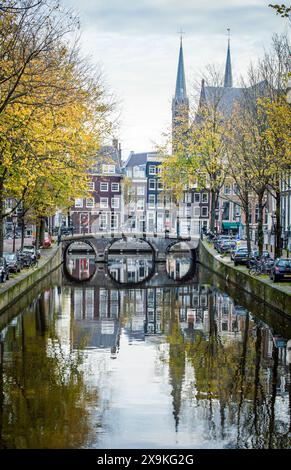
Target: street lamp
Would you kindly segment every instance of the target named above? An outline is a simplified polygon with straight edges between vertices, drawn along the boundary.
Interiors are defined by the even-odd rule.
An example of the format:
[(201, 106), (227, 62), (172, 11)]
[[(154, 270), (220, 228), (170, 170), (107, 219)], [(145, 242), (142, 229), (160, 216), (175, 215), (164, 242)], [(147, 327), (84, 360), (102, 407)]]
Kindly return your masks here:
[(13, 232), (13, 252), (15, 252), (15, 247), (16, 231), (16, 227), (18, 218), (16, 214), (14, 213), (12, 216)]

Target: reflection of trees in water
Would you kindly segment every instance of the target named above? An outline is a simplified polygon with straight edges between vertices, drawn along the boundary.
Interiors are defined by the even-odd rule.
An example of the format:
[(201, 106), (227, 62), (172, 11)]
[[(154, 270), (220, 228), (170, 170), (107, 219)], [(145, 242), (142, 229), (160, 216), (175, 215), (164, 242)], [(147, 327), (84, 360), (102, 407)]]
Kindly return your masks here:
[(13, 335), (14, 328), (10, 328), (6, 337), (2, 379), (2, 386), (0, 392), (0, 405), (2, 398), (2, 405), (0, 413), (0, 446), (7, 448), (76, 448), (88, 445), (93, 430), (90, 421), (90, 416), (87, 408), (89, 404), (96, 403), (97, 397), (96, 391), (89, 390), (84, 383), (84, 377), (81, 371), (82, 355), (80, 351), (73, 354), (66, 354), (59, 338), (56, 333), (54, 322), (47, 324), (44, 299), (42, 296), (37, 303), (35, 312), (30, 311), (18, 317), (16, 326), (19, 334)]
[[(178, 422), (181, 408), (181, 397), (185, 371), (185, 356), (192, 366), (195, 377), (195, 387), (192, 391), (196, 401), (202, 406), (204, 419), (208, 422), (209, 439), (215, 439), (219, 437), (224, 440), (229, 440), (230, 447), (271, 448), (288, 448), (290, 444), (290, 422), (284, 422), (280, 410), (280, 402), (283, 398), (278, 395), (278, 389), (282, 374), (286, 372), (283, 364), (279, 374), (279, 359), (278, 348), (272, 343), (272, 357), (266, 357), (263, 346), (269, 338), (269, 332), (267, 326), (251, 318), (248, 312), (240, 322), (243, 326), (239, 337), (222, 341), (218, 332), (216, 319), (215, 292), (209, 292), (208, 330), (206, 334), (195, 335), (191, 338), (184, 337), (179, 323), (179, 302), (171, 302), (170, 325), (168, 339), (169, 347), (169, 371), (172, 388), (173, 404), (176, 427)], [(233, 432), (237, 437), (233, 441)]]

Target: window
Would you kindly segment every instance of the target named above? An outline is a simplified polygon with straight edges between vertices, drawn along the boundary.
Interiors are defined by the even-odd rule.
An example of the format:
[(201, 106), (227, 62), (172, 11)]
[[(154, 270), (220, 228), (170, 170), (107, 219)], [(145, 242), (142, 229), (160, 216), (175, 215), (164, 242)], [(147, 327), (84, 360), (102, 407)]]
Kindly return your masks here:
[(159, 195), (158, 193), (157, 200), (158, 206), (159, 208), (163, 208), (164, 204), (164, 197), (162, 193), (160, 193)]
[(202, 203), (208, 203), (208, 193), (202, 193)]
[(145, 176), (145, 172), (144, 168), (143, 168), (136, 166), (134, 167), (133, 168), (133, 177), (136, 178), (144, 178)]
[(255, 223), (258, 223), (259, 215), (259, 208), (258, 204), (256, 204), (255, 211)]
[(76, 198), (75, 201), (75, 207), (83, 207), (83, 199), (81, 198)]
[(119, 190), (119, 183), (111, 183), (111, 188), (112, 192), (118, 192)]
[(155, 195), (150, 194), (149, 197), (148, 201), (149, 205), (149, 206), (153, 207), (151, 206), (155, 206), (156, 200)]
[(94, 198), (87, 198), (86, 201), (86, 207), (89, 208), (93, 208), (94, 206)]
[(230, 184), (225, 184), (224, 189), (224, 194), (227, 195), (231, 194), (231, 189)]
[(136, 209), (139, 210), (144, 210), (144, 199), (139, 199), (137, 200)]
[(207, 217), (208, 215), (208, 207), (202, 207), (201, 210), (201, 216), (203, 217)]
[(88, 182), (88, 190), (90, 191), (94, 191), (94, 182)]
[(115, 172), (115, 165), (104, 165), (103, 163), (102, 167), (102, 171), (103, 173), (107, 173), (114, 174)]
[(158, 190), (162, 190), (164, 189), (162, 180), (160, 179), (158, 179), (157, 182), (157, 188)]
[(100, 185), (100, 191), (104, 192), (108, 192), (108, 183), (106, 182), (101, 182)]
[(115, 209), (119, 209), (120, 201), (118, 197), (113, 197), (111, 200), (111, 207)]
[(194, 216), (195, 218), (199, 218), (200, 216), (200, 207), (195, 207), (194, 210)]
[(137, 195), (143, 195), (145, 194), (145, 190), (144, 186), (137, 186), (136, 193), (137, 191)]
[(196, 203), (200, 203), (200, 193), (195, 193), (194, 196), (194, 202)]
[(117, 229), (118, 227), (118, 214), (114, 213), (111, 213), (111, 229)]
[(229, 214), (230, 216), (229, 212), (230, 204), (229, 202), (223, 202), (223, 209), (222, 216), (222, 220), (229, 220)]
[(184, 193), (184, 202), (187, 203), (191, 203), (192, 201), (192, 194), (191, 192), (188, 192)]
[(105, 229), (107, 226), (107, 213), (102, 213), (100, 216), (100, 223), (99, 225), (100, 229)]
[(149, 175), (156, 175), (156, 165), (149, 165)]
[(233, 220), (236, 221), (237, 221), (237, 216), (240, 216), (241, 210), (240, 211), (240, 207), (239, 205), (234, 203), (233, 206)]
[(149, 189), (151, 190), (155, 190), (156, 188), (156, 180), (154, 179), (149, 179)]
[(108, 208), (108, 198), (102, 197), (100, 199), (100, 208)]
[(267, 209), (265, 209), (264, 214), (264, 223), (267, 224), (268, 222), (268, 213)]

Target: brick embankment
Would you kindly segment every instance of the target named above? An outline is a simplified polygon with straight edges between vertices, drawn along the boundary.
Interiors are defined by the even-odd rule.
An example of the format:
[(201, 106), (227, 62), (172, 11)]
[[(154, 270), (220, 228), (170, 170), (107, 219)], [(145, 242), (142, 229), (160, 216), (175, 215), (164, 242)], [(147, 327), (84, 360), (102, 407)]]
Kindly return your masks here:
[(42, 255), (38, 262), (38, 266), (21, 271), (21, 273), (16, 275), (12, 275), (8, 281), (3, 284), (0, 284), (0, 313), (15, 303), (46, 276), (52, 272), (60, 266), (62, 262), (62, 255), (61, 246), (53, 246), (51, 249), (42, 250)]
[(205, 241), (200, 241), (199, 250), (199, 262), (226, 280), (236, 285), (244, 291), (258, 298), (273, 308), (282, 312), (283, 312), (291, 318), (291, 285), (287, 282), (275, 283), (270, 280), (268, 276), (251, 276), (245, 266), (235, 267), (229, 257), (221, 257), (213, 248), (210, 244)]

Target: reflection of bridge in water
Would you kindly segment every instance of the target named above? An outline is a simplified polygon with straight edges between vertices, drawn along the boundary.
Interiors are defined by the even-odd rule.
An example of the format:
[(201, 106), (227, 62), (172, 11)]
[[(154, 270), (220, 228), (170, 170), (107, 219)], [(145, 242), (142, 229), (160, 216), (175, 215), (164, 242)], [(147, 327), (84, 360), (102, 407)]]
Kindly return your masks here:
[(107, 264), (103, 264), (95, 263), (95, 259), (94, 255), (87, 255), (73, 254), (67, 256), (63, 268), (63, 285), (68, 286), (81, 286), (92, 287), (97, 286), (101, 288), (112, 289), (139, 288), (162, 287), (172, 287), (189, 284), (198, 281), (196, 273), (196, 264), (194, 260), (184, 254), (175, 253), (174, 255), (170, 255), (166, 263), (155, 263), (151, 255), (110, 255)]

